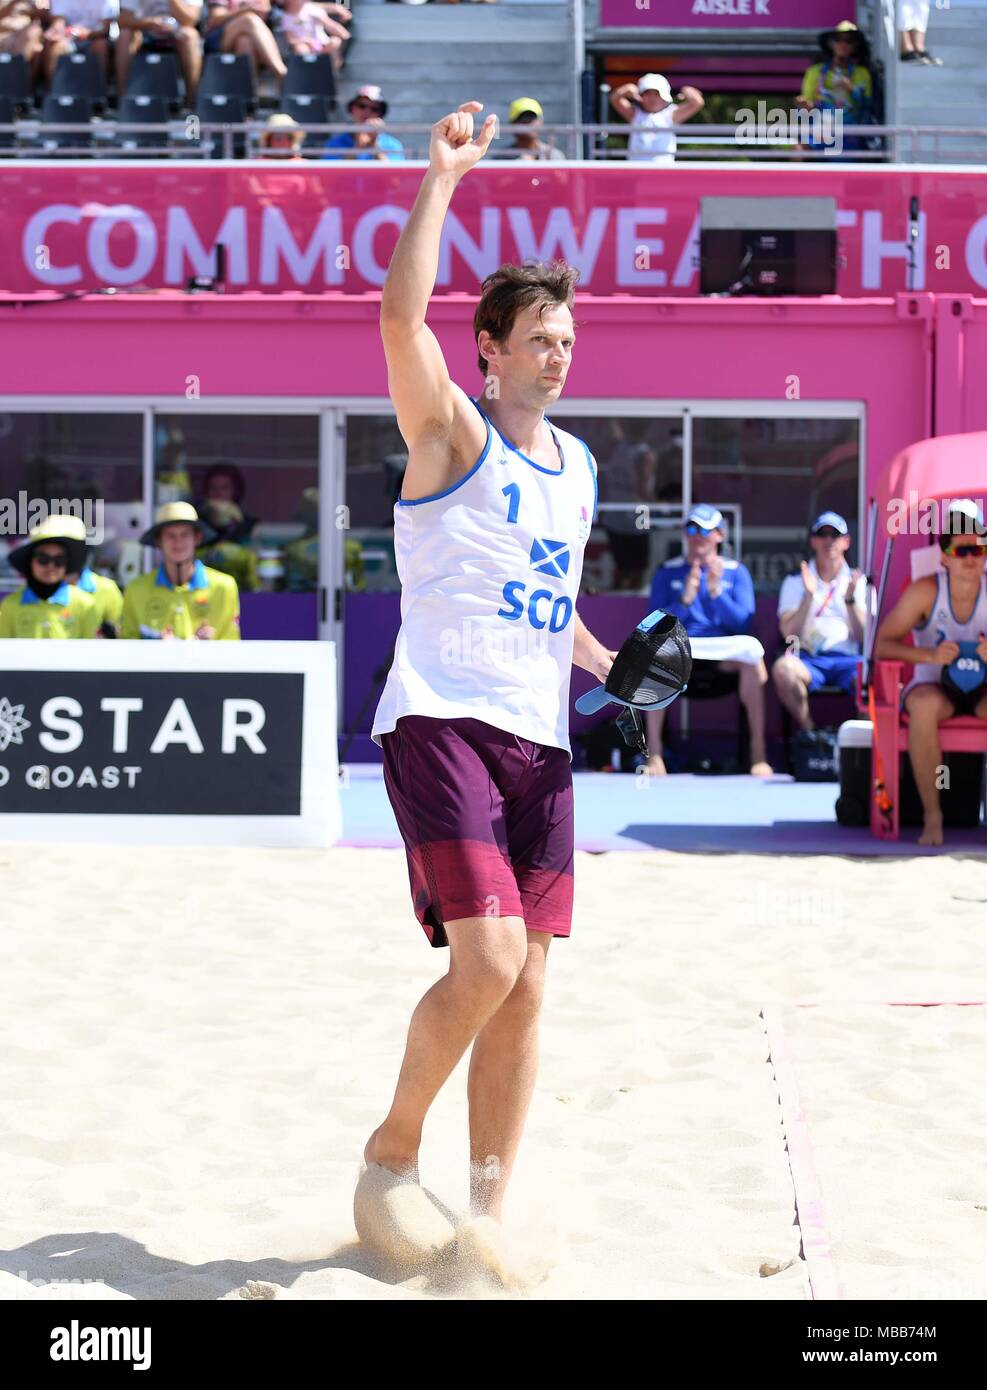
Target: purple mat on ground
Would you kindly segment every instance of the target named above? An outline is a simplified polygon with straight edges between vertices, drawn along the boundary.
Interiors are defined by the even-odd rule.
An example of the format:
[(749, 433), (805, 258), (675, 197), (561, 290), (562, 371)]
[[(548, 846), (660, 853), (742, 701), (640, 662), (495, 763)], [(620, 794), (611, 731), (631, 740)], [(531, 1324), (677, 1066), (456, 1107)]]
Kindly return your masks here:
[[(904, 828), (898, 842), (876, 840), (867, 829), (844, 828), (836, 822), (833, 808), (839, 790), (835, 783), (795, 783), (785, 775), (764, 779), (683, 775), (644, 780), (620, 774), (576, 773), (575, 778), (576, 848), (592, 852), (658, 849), (697, 853), (823, 854), (860, 857), (970, 853), (987, 854), (985, 829), (947, 830), (945, 845), (939, 849), (919, 848), (916, 828)], [(378, 766), (355, 765), (346, 768), (342, 791), (343, 833), (339, 844), (354, 847), (402, 847)]]

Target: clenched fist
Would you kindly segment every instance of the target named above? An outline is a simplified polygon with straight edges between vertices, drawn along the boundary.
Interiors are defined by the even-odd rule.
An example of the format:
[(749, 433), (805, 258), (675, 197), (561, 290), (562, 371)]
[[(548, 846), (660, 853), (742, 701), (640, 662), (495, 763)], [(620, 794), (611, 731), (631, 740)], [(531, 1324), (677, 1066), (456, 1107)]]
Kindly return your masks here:
[(433, 170), (451, 173), (460, 176), (474, 166), (485, 154), (493, 138), (497, 125), (497, 116), (491, 113), (485, 120), (474, 138), (474, 115), (483, 109), (480, 102), (470, 100), (438, 122), (432, 127), (429, 155), (430, 165)]

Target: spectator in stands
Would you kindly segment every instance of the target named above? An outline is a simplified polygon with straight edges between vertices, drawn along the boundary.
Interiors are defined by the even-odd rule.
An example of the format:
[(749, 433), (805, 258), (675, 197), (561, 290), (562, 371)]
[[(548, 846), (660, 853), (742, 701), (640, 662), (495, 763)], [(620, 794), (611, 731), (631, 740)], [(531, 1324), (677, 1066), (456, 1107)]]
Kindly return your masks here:
[(55, 0), (58, 12), (51, 20), (44, 34), (43, 68), (46, 81), (50, 84), (59, 61), (63, 56), (74, 53), (92, 53), (98, 57), (105, 77), (109, 68), (110, 44), (109, 40), (110, 26), (119, 19), (119, 0)]
[[(199, 507), (200, 513), (204, 504), (215, 501), (235, 503), (241, 511), (241, 520), (238, 524), (225, 526), (219, 533), (223, 539), (241, 543), (248, 542), (257, 523), (257, 518), (242, 511), (246, 490), (246, 483), (242, 472), (234, 463), (224, 460), (219, 460), (209, 467), (205, 477), (203, 489), (204, 502)], [(295, 122), (295, 129), (302, 129)]]
[(259, 588), (257, 554), (246, 545), (231, 537), (242, 532), (244, 518), (241, 510), (235, 501), (210, 500), (198, 509), (200, 516), (212, 527), (216, 539), (198, 548), (197, 554), (204, 564), (233, 578), (241, 592), (253, 592)]
[(127, 76), (132, 58), (138, 51), (174, 51), (177, 55), (189, 104), (193, 102), (201, 71), (201, 42), (197, 26), (202, 12), (202, 0), (121, 0), (119, 20), (120, 36), (116, 44), (116, 68), (118, 93), (125, 94)]
[[(808, 68), (803, 78), (801, 94), (796, 98), (796, 106), (803, 110), (840, 111), (845, 124), (859, 125), (869, 117), (873, 95), (872, 77), (867, 65), (868, 57), (866, 39), (854, 23), (844, 20), (833, 29), (820, 34), (819, 39), (824, 58)], [(859, 147), (861, 137), (845, 137), (843, 147), (850, 149)], [(808, 140), (805, 144), (810, 148), (822, 148), (822, 141)]]
[(845, 518), (829, 510), (815, 519), (809, 536), (813, 557), (808, 563), (802, 562), (799, 574), (786, 577), (780, 589), (778, 606), (779, 628), (788, 650), (773, 664), (772, 677), (778, 697), (804, 731), (814, 729), (808, 695), (823, 685), (835, 685), (848, 694), (854, 694), (856, 670), (862, 648), (865, 611), (866, 581), (856, 569), (851, 570), (845, 558), (851, 539)]
[(30, 0), (0, 0), (0, 53), (23, 56), (31, 69), (35, 70), (40, 62), (43, 40), (42, 19), (47, 20), (50, 12), (45, 6), (37, 6)]
[[(349, 40), (349, 31), (338, 21), (340, 17), (350, 20), (351, 12), (342, 5), (323, 6), (311, 0), (277, 0), (283, 12), (281, 31), (290, 52), (299, 54), (330, 53), (334, 72), (338, 75), (342, 70), (344, 49)], [(336, 12), (335, 18), (328, 11)]]
[(154, 526), (141, 537), (142, 544), (160, 549), (162, 561), (157, 570), (141, 575), (126, 586), (121, 627), (122, 639), (239, 640), (239, 598), (236, 583), (230, 576), (208, 568), (196, 556), (196, 547), (213, 542), (216, 533), (199, 518), (195, 508), (187, 502), (169, 502), (158, 508)]
[(930, 0), (898, 0), (897, 9), (897, 20), (900, 37), (900, 61), (942, 66), (942, 59), (932, 54), (925, 46), (925, 40), (930, 14)]
[(326, 142), (327, 158), (387, 159), (400, 160), (404, 154), (402, 143), (382, 129), (388, 106), (378, 85), (367, 85), (360, 88), (347, 105), (347, 111), (355, 125), (367, 124), (375, 128), (366, 132), (345, 132), (330, 136)]
[(646, 419), (626, 423), (612, 417), (608, 424), (613, 447), (605, 459), (601, 458), (599, 470), (600, 502), (607, 504), (623, 504), (636, 510), (614, 511), (605, 509), (600, 516), (607, 534), (615, 568), (613, 587), (619, 590), (642, 591), (649, 560), (650, 533), (647, 522), (647, 505), (654, 497), (657, 461), (653, 449), (640, 437), (652, 422)]
[(513, 143), (495, 152), (497, 158), (509, 158), (525, 160), (562, 160), (566, 157), (559, 148), (540, 139), (536, 131), (543, 121), (543, 108), (535, 98), (525, 97), (517, 99), (510, 104), (508, 119), (510, 125), (525, 127), (515, 132)]
[(611, 94), (611, 104), (620, 115), (631, 123), (632, 129), (628, 144), (628, 158), (646, 160), (655, 165), (671, 166), (674, 162), (677, 141), (673, 127), (686, 121), (703, 109), (705, 102), (702, 93), (694, 87), (682, 87), (675, 102), (668, 80), (662, 74), (648, 73), (636, 83), (626, 83)]
[(305, 138), (305, 129), (289, 115), (285, 113), (274, 113), (268, 119), (260, 137), (260, 157), (276, 158), (282, 161), (305, 161), (300, 151)]
[(251, 58), (256, 71), (271, 70), (280, 81), (286, 75), (287, 69), (268, 21), (271, 15), (271, 0), (207, 0), (208, 12), (206, 24), (204, 50), (206, 54), (220, 52), (225, 53), (246, 54)]
[[(723, 516), (716, 507), (697, 503), (689, 511), (684, 529), (686, 553), (666, 562), (656, 571), (651, 592), (650, 609), (660, 608), (681, 620), (690, 637), (718, 637), (748, 634), (755, 610), (753, 581), (747, 568), (737, 560), (723, 558), (719, 548), (725, 538)], [(768, 677), (763, 658), (756, 665), (732, 660), (714, 661), (694, 660), (693, 673), (730, 672), (739, 675), (739, 695), (747, 715), (750, 733), (752, 776), (771, 776), (772, 770), (766, 759), (764, 695)], [(665, 775), (665, 766), (661, 754), (664, 710), (647, 712), (648, 746), (653, 750), (646, 770), (653, 775)]]
[(878, 660), (901, 662), (914, 667), (914, 675), (904, 689), (902, 704), (909, 717), (909, 751), (916, 784), (922, 802), (924, 825), (918, 842), (923, 845), (943, 844), (943, 823), (938, 780), (943, 757), (938, 725), (959, 714), (987, 720), (987, 529), (980, 506), (972, 499), (955, 499), (947, 511), (939, 537), (943, 568), (909, 583), (894, 609), (880, 625), (874, 650)]
[(0, 605), (0, 638), (66, 639), (95, 637), (99, 628), (98, 609), (92, 597), (67, 581), (67, 573), (80, 571), (85, 564), (85, 541), (65, 535), (64, 516), (55, 516), (41, 523), (31, 531), (26, 542), (13, 550), (8, 557), (10, 565), (26, 578), (24, 588), (8, 595)]

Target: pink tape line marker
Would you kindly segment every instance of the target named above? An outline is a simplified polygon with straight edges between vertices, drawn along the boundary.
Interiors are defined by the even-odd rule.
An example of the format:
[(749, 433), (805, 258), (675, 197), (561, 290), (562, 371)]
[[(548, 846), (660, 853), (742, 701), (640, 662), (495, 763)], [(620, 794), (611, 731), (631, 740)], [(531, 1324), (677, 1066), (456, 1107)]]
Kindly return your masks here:
[(778, 1089), (795, 1198), (796, 1211), (811, 1292), (814, 1300), (837, 1300), (845, 1297), (837, 1272), (825, 1220), (821, 1190), (815, 1168), (808, 1128), (799, 1097), (793, 1061), (779, 1017), (771, 1008), (762, 1008), (761, 1015), (769, 1046), (769, 1053)]

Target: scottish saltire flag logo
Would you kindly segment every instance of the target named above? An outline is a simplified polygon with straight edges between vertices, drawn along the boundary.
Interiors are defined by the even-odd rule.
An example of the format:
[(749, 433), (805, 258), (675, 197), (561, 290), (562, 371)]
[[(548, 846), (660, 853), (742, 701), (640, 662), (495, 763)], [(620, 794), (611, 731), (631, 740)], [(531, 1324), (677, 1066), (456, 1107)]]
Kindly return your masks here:
[(568, 573), (570, 558), (568, 542), (542, 539), (533, 541), (530, 553), (531, 566), (536, 572), (561, 578)]

